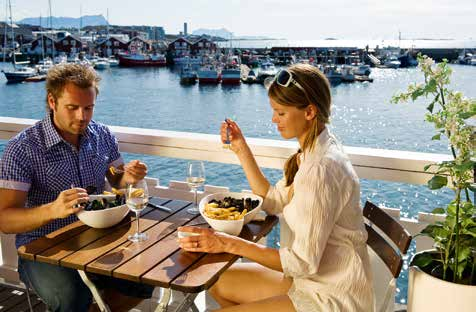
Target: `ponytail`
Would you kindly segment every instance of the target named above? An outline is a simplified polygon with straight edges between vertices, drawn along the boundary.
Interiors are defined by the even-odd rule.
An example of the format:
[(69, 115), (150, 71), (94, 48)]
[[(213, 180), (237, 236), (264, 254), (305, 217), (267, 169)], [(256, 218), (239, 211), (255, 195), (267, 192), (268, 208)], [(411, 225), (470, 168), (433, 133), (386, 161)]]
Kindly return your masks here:
[(293, 184), (294, 179), (295, 175), (297, 172), (299, 167), (298, 164), (298, 159), (300, 152), (301, 154), (301, 149), (299, 149), (297, 153), (293, 154), (286, 162), (284, 168), (284, 172), (286, 180), (286, 187), (287, 187)]

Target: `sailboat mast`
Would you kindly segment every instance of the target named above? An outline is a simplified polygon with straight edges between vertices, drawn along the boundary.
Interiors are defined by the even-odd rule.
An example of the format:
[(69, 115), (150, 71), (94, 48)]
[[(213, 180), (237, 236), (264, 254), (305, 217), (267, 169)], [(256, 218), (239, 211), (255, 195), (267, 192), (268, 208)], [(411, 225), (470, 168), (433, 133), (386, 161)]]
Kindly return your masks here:
[(11, 1), (9, 0), (8, 2), (9, 6), (10, 20), (11, 31), (12, 43), (13, 64), (15, 68), (16, 62), (15, 49), (16, 49), (15, 45), (15, 41), (13, 25), (13, 21), (11, 5)]
[(40, 21), (39, 26), (40, 24), (41, 40), (41, 46), (42, 60), (46, 59), (45, 58), (44, 43), (45, 43), (43, 37), (44, 39), (43, 35), (42, 24), (42, 16), (40, 12)]
[(106, 39), (109, 39), (109, 10), (107, 7), (107, 22), (106, 20), (107, 26), (107, 35)]
[(55, 53), (55, 42), (53, 29), (52, 20), (52, 13), (51, 0), (48, 0), (49, 6), (49, 14), (50, 28), (51, 32), (52, 48), (52, 57), (54, 61)]
[(4, 32), (4, 36), (3, 53), (3, 60), (4, 64), (6, 62), (7, 44), (7, 34), (8, 16), (8, 2), (5, 2), (5, 19)]

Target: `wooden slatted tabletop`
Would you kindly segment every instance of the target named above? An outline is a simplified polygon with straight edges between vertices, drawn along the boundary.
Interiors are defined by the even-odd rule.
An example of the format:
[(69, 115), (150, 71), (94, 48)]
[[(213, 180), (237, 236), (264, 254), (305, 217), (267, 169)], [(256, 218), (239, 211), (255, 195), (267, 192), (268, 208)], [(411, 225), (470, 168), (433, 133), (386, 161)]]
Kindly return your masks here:
[[(159, 198), (151, 198), (152, 203), (165, 206), (171, 209), (171, 213), (149, 207), (141, 213), (140, 229), (148, 234), (149, 239), (139, 243), (132, 243), (126, 238), (135, 231), (136, 225), (131, 214), (119, 224), (113, 227), (105, 229), (93, 229), (79, 221), (69, 225), (18, 249), (19, 256), (26, 259), (56, 265), (148, 284), (193, 293), (208, 289), (218, 278), (222, 272), (237, 260), (238, 256), (227, 254), (211, 254), (186, 252), (179, 248), (177, 240), (176, 229), (183, 225), (209, 226), (200, 215), (196, 216), (186, 213), (187, 207), (192, 203), (183, 201)], [(252, 222), (244, 226), (241, 237), (255, 242), (267, 235), (278, 221), (278, 217), (268, 216), (265, 221), (257, 222)]]

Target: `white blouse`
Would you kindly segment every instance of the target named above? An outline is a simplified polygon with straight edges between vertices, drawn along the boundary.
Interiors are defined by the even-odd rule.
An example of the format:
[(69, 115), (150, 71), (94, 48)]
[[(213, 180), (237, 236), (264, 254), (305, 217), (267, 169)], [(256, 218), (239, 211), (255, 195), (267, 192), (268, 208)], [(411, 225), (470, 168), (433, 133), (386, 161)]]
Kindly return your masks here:
[(335, 138), (326, 129), (321, 132), (312, 151), (306, 151), (300, 156), (301, 163), (293, 181), (294, 194), (290, 202), (288, 198), (289, 187), (285, 187), (285, 179), (280, 180), (275, 186), (270, 187), (263, 204), (263, 209), (269, 214), (280, 214), (281, 239), (279, 253), (285, 276), (293, 278), (293, 284), (288, 294), (298, 312), (324, 311), (374, 311), (371, 271), (366, 245), (367, 235), (360, 206), (360, 187), (358, 178), (348, 158)]

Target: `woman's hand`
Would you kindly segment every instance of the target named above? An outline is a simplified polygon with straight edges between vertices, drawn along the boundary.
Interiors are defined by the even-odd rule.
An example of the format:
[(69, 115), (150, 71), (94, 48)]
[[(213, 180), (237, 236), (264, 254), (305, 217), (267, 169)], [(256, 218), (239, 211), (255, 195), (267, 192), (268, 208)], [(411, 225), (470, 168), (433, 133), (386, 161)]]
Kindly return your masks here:
[(183, 232), (187, 232), (199, 234), (195, 236), (190, 236), (179, 239), (179, 243), (181, 248), (187, 251), (194, 252), (221, 253), (225, 252), (229, 252), (231, 244), (237, 238), (235, 237), (221, 232), (217, 232), (212, 229), (208, 228), (201, 228), (189, 226), (185, 226), (183, 227), (179, 227), (177, 231)]
[(237, 123), (227, 118), (226, 122), (222, 122), (220, 131), (222, 143), (225, 143), (227, 140), (227, 127), (228, 129), (228, 137), (230, 144), (230, 148), (233, 152), (237, 154), (241, 151), (246, 147), (246, 141)]

